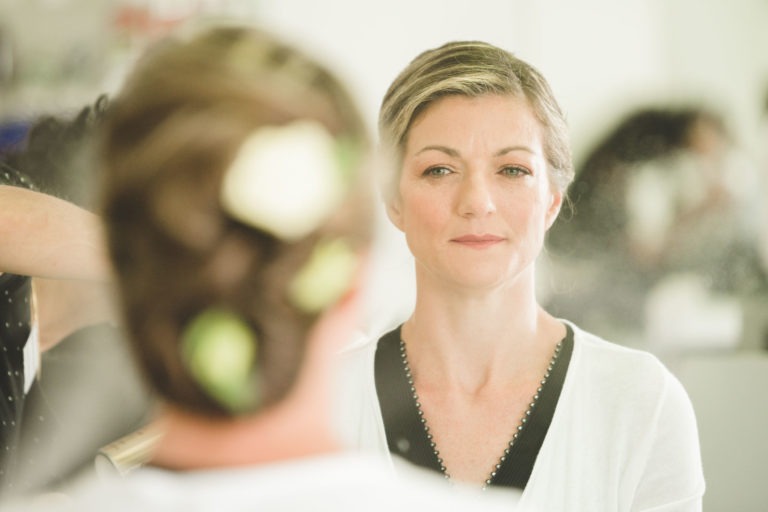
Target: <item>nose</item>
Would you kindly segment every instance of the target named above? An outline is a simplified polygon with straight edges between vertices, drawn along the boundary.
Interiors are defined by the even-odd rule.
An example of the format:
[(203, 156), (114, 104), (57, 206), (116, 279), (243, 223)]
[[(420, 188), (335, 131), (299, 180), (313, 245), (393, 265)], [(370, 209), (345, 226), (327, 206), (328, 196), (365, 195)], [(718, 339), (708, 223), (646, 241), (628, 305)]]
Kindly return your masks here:
[(496, 211), (496, 207), (492, 191), (492, 187), (488, 177), (478, 174), (466, 176), (461, 183), (457, 202), (459, 214), (465, 217), (478, 217), (487, 215)]

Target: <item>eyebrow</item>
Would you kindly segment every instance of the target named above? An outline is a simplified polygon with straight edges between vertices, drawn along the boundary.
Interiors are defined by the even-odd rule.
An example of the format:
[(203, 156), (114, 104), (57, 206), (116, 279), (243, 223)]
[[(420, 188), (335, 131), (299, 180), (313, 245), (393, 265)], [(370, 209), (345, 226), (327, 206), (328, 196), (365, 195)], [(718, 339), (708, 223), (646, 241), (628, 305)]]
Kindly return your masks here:
[(452, 157), (460, 157), (459, 152), (451, 148), (445, 146), (439, 145), (428, 145), (419, 150), (416, 155), (432, 150), (442, 152)]
[[(416, 154), (417, 155), (430, 150), (439, 151), (456, 158), (460, 157), (460, 153), (456, 150), (452, 148), (440, 145), (428, 145), (419, 150)], [(523, 151), (534, 155), (538, 154), (530, 147), (522, 145), (518, 145), (514, 146), (508, 146), (501, 149), (492, 156), (496, 157), (503, 156), (514, 151)]]

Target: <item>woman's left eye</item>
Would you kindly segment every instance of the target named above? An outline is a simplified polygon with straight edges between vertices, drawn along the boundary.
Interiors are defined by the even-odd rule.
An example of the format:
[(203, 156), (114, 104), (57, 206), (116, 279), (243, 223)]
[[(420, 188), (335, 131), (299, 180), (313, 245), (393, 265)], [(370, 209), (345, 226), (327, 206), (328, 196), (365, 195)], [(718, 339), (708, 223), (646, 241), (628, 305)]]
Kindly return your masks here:
[(448, 168), (443, 166), (434, 166), (427, 169), (423, 172), (423, 176), (428, 177), (438, 177), (447, 176), (453, 172)]
[(516, 165), (511, 166), (506, 166), (502, 168), (499, 172), (504, 175), (511, 176), (516, 176), (520, 175), (531, 174), (531, 173), (527, 168)]

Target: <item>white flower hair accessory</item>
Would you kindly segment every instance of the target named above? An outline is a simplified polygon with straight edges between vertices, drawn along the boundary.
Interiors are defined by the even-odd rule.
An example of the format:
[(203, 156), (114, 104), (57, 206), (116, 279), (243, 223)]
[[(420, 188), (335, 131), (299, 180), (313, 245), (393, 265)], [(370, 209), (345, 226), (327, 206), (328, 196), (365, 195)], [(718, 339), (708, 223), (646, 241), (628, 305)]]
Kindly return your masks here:
[(267, 232), (285, 241), (296, 241), (314, 231), (327, 219), (342, 200), (348, 184), (348, 178), (343, 160), (343, 148), (324, 126), (317, 121), (301, 120), (282, 126), (271, 126), (259, 128), (245, 140), (233, 162), (224, 177), (221, 189), (221, 199), (224, 209), (237, 220)]

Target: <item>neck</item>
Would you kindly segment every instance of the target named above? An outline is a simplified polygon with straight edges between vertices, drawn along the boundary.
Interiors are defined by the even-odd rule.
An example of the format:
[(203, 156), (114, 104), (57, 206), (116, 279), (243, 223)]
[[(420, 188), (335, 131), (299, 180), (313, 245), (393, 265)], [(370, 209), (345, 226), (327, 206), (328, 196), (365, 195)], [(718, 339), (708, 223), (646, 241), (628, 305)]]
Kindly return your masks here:
[(404, 323), (402, 335), (408, 347), (408, 356), (414, 373), (418, 373), (420, 379), (427, 379), (444, 386), (456, 385), (463, 388), (478, 389), (490, 383), (523, 373), (539, 366), (538, 362), (549, 353), (564, 334), (564, 327), (540, 307), (536, 301), (532, 276), (521, 277), (515, 284), (481, 289), (464, 289), (446, 286), (417, 275), (417, 293), (414, 314)]
[(157, 423), (163, 435), (153, 455), (152, 464), (174, 470), (187, 470), (264, 464), (337, 452), (342, 449), (331, 429), (325, 415), (314, 406), (299, 406), (288, 400), (251, 417), (218, 419), (198, 415), (170, 407), (164, 409)]
[(182, 470), (262, 464), (339, 452), (343, 446), (333, 427), (332, 415), (334, 411), (339, 344), (348, 339), (353, 330), (360, 298), (356, 290), (324, 313), (309, 332), (301, 371), (289, 395), (276, 404), (249, 416), (238, 418), (214, 418), (191, 414), (170, 406), (161, 415), (158, 426), (164, 433), (152, 457), (152, 464), (173, 469)]

